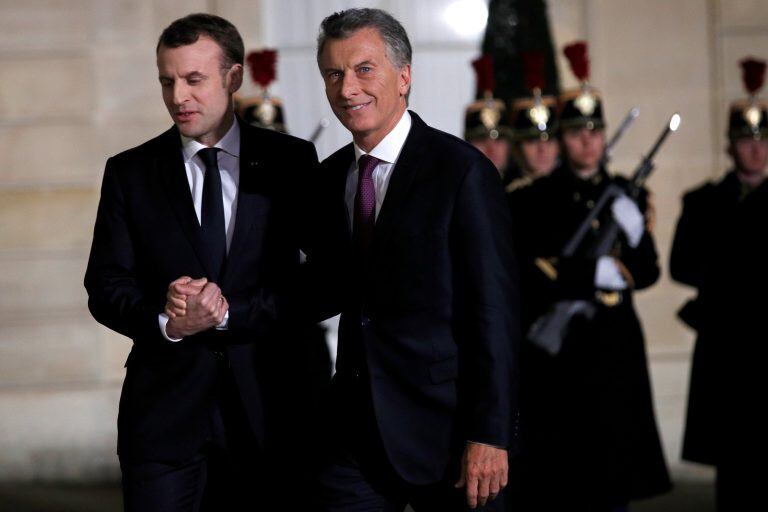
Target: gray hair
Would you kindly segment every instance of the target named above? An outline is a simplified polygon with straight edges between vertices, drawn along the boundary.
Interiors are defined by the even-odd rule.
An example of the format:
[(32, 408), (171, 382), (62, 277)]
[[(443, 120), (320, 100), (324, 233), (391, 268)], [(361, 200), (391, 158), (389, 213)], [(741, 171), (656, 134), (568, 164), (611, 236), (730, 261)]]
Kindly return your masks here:
[(368, 8), (355, 8), (337, 12), (325, 18), (321, 23), (317, 43), (317, 58), (318, 64), (327, 39), (346, 39), (359, 30), (365, 28), (372, 28), (378, 30), (384, 42), (388, 59), (396, 68), (400, 69), (411, 64), (412, 54), (412, 48), (407, 34), (404, 28), (392, 15), (380, 9)]

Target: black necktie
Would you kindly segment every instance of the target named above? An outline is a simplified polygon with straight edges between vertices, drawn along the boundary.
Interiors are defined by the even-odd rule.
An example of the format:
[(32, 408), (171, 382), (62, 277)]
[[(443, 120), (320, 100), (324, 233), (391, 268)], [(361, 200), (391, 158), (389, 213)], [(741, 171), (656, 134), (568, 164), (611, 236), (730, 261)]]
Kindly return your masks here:
[(208, 276), (209, 280), (217, 283), (226, 255), (226, 239), (224, 213), (221, 179), (217, 159), (218, 148), (204, 148), (197, 153), (205, 165), (205, 173), (203, 187), (201, 215), (201, 231), (203, 242), (208, 251), (212, 275)]

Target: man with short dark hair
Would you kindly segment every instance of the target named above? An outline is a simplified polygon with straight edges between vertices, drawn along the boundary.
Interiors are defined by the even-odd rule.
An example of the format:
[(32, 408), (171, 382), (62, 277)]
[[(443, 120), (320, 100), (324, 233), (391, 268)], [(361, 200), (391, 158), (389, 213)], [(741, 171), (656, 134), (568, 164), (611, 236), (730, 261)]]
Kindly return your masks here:
[[(277, 412), (282, 401), (291, 402), (286, 390), (300, 377), (285, 369), (285, 301), (299, 267), (300, 229), (295, 206), (302, 194), (295, 186), (318, 164), (313, 145), (276, 132), (254, 128), (234, 117), (233, 96), (243, 82), (243, 44), (235, 26), (220, 17), (195, 13), (172, 23), (161, 35), (156, 53), (163, 99), (175, 125), (160, 136), (107, 160), (85, 284), (92, 314), (102, 324), (132, 339), (133, 346), (127, 362), (118, 422), (118, 443), (126, 511), (255, 510), (257, 505), (285, 499), (285, 489), (296, 482), (284, 480), (279, 461), (291, 457), (273, 452), (301, 445)], [(181, 297), (178, 314), (164, 312), (168, 288)], [(292, 443), (278, 443), (275, 436), (285, 434)]]
[(349, 9), (324, 19), (318, 43), (318, 62), (331, 108), (355, 141), (323, 161), (320, 174), (327, 185), (328, 210), (340, 213), (335, 225), (347, 230), (345, 240), (338, 245), (338, 258), (346, 267), (338, 285), (346, 291), (339, 331), (337, 372), (332, 383), (332, 442), (328, 461), (320, 476), (319, 510), (335, 511), (403, 510), (408, 503), (416, 510), (453, 511), (484, 506), (486, 510), (499, 510), (504, 500), (496, 499), (507, 484), (508, 455), (515, 450), (516, 392), (516, 348), (519, 341), (517, 282), (514, 254), (509, 238), (510, 220), (498, 174), (489, 160), (466, 142), (427, 126), (415, 113), (406, 110), (411, 83), (411, 49), (405, 29), (389, 14), (377, 9)]

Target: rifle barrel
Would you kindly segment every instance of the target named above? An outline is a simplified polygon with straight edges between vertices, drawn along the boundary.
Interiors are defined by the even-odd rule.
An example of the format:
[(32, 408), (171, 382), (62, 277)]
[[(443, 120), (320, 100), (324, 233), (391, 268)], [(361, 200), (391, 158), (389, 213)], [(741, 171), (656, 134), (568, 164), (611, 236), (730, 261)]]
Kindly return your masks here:
[(648, 154), (645, 158), (648, 160), (652, 160), (658, 150), (663, 143), (667, 136), (672, 132), (677, 130), (679, 126), (680, 122), (680, 115), (676, 112), (670, 119), (669, 123), (667, 125)]
[(606, 146), (605, 153), (609, 156), (613, 147), (618, 141), (624, 133), (640, 114), (640, 111), (638, 107), (632, 107), (627, 114), (611, 138)]

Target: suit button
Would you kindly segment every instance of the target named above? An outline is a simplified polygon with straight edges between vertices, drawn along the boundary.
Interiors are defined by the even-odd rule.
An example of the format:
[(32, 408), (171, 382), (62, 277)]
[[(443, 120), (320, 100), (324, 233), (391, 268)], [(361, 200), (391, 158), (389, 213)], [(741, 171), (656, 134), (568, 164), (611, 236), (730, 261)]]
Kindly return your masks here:
[(361, 327), (367, 327), (370, 325), (371, 321), (369, 317), (362, 317), (361, 321), (360, 323)]

